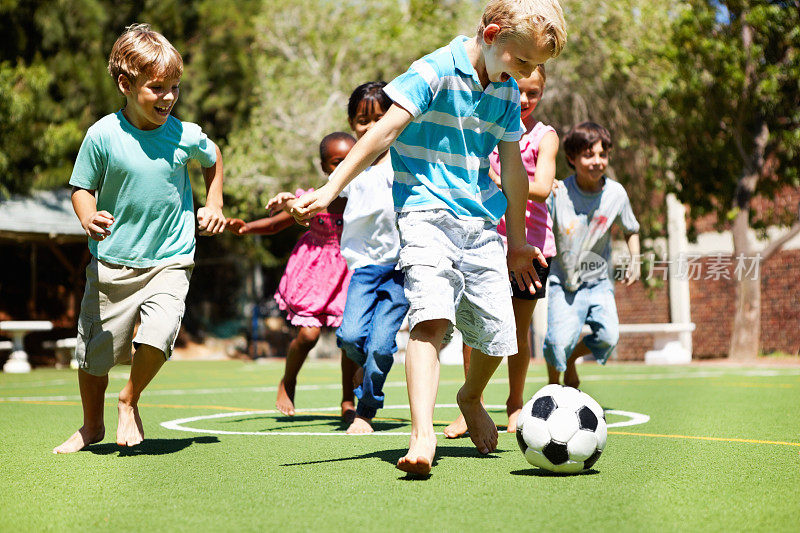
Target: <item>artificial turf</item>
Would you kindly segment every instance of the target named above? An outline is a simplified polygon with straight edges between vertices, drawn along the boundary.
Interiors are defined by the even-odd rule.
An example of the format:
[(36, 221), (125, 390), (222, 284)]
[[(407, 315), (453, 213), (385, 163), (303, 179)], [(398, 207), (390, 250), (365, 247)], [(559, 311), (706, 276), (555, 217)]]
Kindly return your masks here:
[[(481, 457), (467, 439), (439, 440), (435, 467), (429, 479), (411, 479), (393, 467), (406, 450), (408, 436), (382, 433), (408, 431), (408, 407), (381, 410), (376, 426), (382, 434), (372, 436), (298, 435), (293, 433), (342, 433), (344, 429), (336, 416), (340, 395), (337, 363), (309, 362), (301, 373), (296, 407), (304, 410), (291, 419), (271, 412), (238, 413), (271, 409), (283, 363), (175, 362), (168, 363), (141, 399), (146, 441), (125, 450), (115, 445), (116, 411), (113, 396), (123, 385), (127, 366), (113, 370), (106, 412), (106, 440), (74, 455), (55, 456), (50, 452), (79, 426), (81, 419), (75, 371), (40, 369), (26, 375), (0, 375), (0, 531), (104, 529), (147, 530), (332, 530), (359, 529), (398, 531), (576, 530), (796, 530), (800, 504), (800, 367), (654, 366), (635, 365), (581, 366), (582, 388), (608, 409), (647, 414), (651, 419), (642, 425), (610, 428), (607, 448), (591, 472), (575, 476), (553, 475), (527, 465), (512, 435), (501, 432), (498, 451)], [(463, 373), (459, 367), (443, 367), (438, 403), (452, 404)], [(386, 405), (407, 405), (401, 365), (390, 373)], [(504, 365), (486, 390), (485, 401), (491, 405), (503, 405), (507, 392)], [(218, 414), (225, 416), (182, 423), (198, 431), (181, 431), (160, 425), (171, 420)], [(527, 397), (544, 384), (542, 365), (532, 365), (528, 381)], [(437, 432), (458, 413), (453, 406), (436, 408)], [(499, 425), (506, 424), (504, 408), (490, 410)], [(627, 420), (627, 416), (608, 415), (609, 424)], [(259, 434), (215, 434), (210, 430)]]

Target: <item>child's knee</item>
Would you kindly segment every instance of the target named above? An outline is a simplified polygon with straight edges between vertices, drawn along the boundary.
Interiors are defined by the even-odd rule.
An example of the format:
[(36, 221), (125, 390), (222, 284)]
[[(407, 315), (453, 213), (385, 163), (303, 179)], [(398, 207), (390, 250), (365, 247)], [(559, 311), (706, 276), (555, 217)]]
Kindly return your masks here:
[(308, 328), (302, 327), (298, 332), (296, 339), (297, 343), (303, 348), (311, 349), (315, 346), (319, 339), (321, 333), (319, 328)]

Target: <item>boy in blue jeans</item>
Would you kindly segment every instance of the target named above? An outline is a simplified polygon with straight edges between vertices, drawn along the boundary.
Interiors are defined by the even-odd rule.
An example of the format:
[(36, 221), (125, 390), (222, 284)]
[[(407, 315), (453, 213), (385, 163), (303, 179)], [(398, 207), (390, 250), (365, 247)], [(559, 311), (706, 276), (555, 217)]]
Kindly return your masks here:
[[(567, 37), (562, 11), (556, 0), (491, 0), (487, 6), (475, 37), (457, 36), (450, 44), (415, 62), (408, 71), (389, 84), (384, 90), (394, 103), (382, 119), (362, 137), (325, 186), (300, 198), (293, 209), (296, 218), (304, 222), (330, 203), (349, 182), (389, 147), (394, 173), (393, 195), (401, 241), (400, 264), (405, 276), (405, 293), (410, 305), (409, 324), (411, 331), (405, 360), (412, 424), (409, 452), (397, 462), (398, 469), (421, 476), (430, 473), (436, 450), (433, 416), (439, 374), (438, 351), (456, 325), (462, 333), (466, 344), (474, 348), (471, 364), (457, 399), (474, 445), (485, 455), (497, 446), (497, 427), (480, 403), (481, 394), (503, 357), (517, 353), (509, 271), (521, 288), (540, 286), (532, 261), (547, 265), (540, 250), (525, 243), (524, 222), (528, 183), (518, 144), (524, 130), (520, 118), (520, 94), (515, 80), (529, 77), (536, 66), (559, 54)], [(497, 145), (502, 168), (502, 191), (490, 180), (488, 156)], [(495, 227), (505, 212), (507, 223), (508, 249), (507, 266), (502, 260), (505, 249)]]
[[(564, 148), (568, 163), (576, 172), (564, 180), (547, 199), (546, 203), (552, 217), (557, 253), (551, 261), (548, 304), (548, 326), (544, 344), (544, 351), (550, 383), (559, 383), (560, 373), (564, 371), (564, 384), (576, 388), (580, 385), (575, 363), (575, 358), (592, 353), (597, 361), (604, 364), (620, 338), (613, 284), (609, 278), (610, 232), (612, 224), (619, 223), (624, 231), (631, 258), (624, 281), (627, 286), (632, 284), (639, 278), (639, 224), (634, 216), (628, 196), (623, 186), (605, 175), (612, 143), (609, 131), (603, 126), (590, 122), (583, 122), (573, 127), (564, 139)], [(581, 340), (581, 329), (587, 323), (593, 331)]]
[[(78, 378), (83, 410), (83, 426), (53, 452), (71, 454), (105, 438), (103, 411), (109, 370), (116, 364), (131, 361), (131, 347), (135, 347), (129, 380), (119, 395), (116, 443), (122, 446), (134, 446), (145, 438), (138, 407), (139, 396), (172, 352), (184, 312), (195, 249), (193, 200), (187, 169), (188, 160), (195, 159), (202, 165), (207, 192), (207, 204), (197, 212), (198, 230), (207, 235), (222, 233), (226, 222), (222, 212), (222, 164), (220, 152), (197, 125), (175, 119), (169, 115), (177, 99), (183, 67), (182, 57), (167, 39), (144, 24), (130, 26), (115, 42), (109, 60), (109, 72), (126, 100), (125, 108), (101, 119), (89, 128), (78, 154), (71, 179), (73, 208), (88, 236), (92, 260), (87, 268), (87, 281), (79, 318), (76, 356), (79, 362)], [(137, 318), (141, 322), (134, 335)]]

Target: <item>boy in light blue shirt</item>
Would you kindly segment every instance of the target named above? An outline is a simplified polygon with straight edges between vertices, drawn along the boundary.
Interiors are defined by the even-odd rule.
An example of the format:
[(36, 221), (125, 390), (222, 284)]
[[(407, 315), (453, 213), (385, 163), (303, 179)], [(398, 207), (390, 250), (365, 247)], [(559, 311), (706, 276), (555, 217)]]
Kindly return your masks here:
[[(184, 311), (184, 303), (193, 266), (195, 221), (187, 164), (191, 158), (201, 163), (207, 191), (207, 204), (197, 212), (197, 227), (203, 235), (221, 234), (226, 222), (222, 212), (222, 164), (220, 150), (209, 140), (198, 125), (177, 120), (170, 113), (178, 97), (183, 65), (181, 56), (166, 38), (142, 23), (128, 28), (115, 43), (109, 59), (109, 72), (126, 100), (124, 109), (104, 117), (90, 127), (80, 149), (71, 178), (73, 207), (88, 237), (92, 260), (87, 268), (87, 281), (79, 318), (76, 357), (79, 362), (78, 376), (84, 416), (83, 426), (53, 452), (72, 453), (104, 438), (103, 406), (109, 371), (115, 364), (131, 360), (131, 348), (135, 347), (129, 381), (119, 394), (117, 444), (131, 447), (143, 441), (144, 433), (137, 402), (143, 390), (171, 354)], [(137, 320), (140, 324), (133, 336)]]
[[(577, 388), (580, 382), (575, 363), (577, 357), (592, 354), (597, 361), (604, 364), (618, 342), (619, 326), (613, 283), (609, 278), (611, 249), (611, 226), (617, 222), (624, 232), (631, 257), (624, 281), (628, 286), (639, 278), (639, 224), (635, 217), (627, 194), (623, 186), (605, 175), (612, 143), (610, 132), (604, 126), (591, 122), (583, 122), (573, 127), (564, 139), (564, 148), (568, 163), (576, 172), (564, 180), (547, 199), (546, 203), (552, 218), (557, 254), (551, 261), (548, 295), (548, 326), (544, 344), (544, 351), (550, 383), (558, 383), (563, 371), (565, 385)], [(583, 325), (590, 325), (591, 333), (580, 339)]]
[[(381, 120), (362, 137), (325, 186), (300, 198), (293, 209), (296, 219), (306, 221), (330, 203), (349, 182), (390, 146), (394, 175), (393, 194), (401, 241), (400, 264), (405, 276), (405, 292), (410, 304), (409, 318), (410, 334), (406, 357), (406, 371), (412, 423), (409, 452), (397, 462), (397, 468), (415, 475), (429, 474), (436, 450), (433, 415), (439, 375), (438, 350), (456, 325), (467, 343), (475, 349), (465, 382), (457, 397), (474, 445), (485, 455), (497, 446), (497, 427), (479, 402), (482, 392), (503, 357), (517, 352), (509, 269), (519, 285), (532, 288), (539, 283), (531, 261), (546, 264), (540, 250), (525, 243), (524, 221), (528, 182), (517, 144), (523, 132), (520, 116), (519, 92), (515, 79), (527, 78), (536, 66), (559, 54), (567, 38), (563, 14), (557, 0), (492, 0), (486, 7), (476, 36), (456, 38), (447, 46), (415, 62), (408, 71), (384, 88), (394, 103)], [(498, 190), (488, 175), (489, 155), (499, 145), (503, 190)], [(495, 226), (505, 213), (508, 226), (508, 269), (503, 261), (504, 248)]]

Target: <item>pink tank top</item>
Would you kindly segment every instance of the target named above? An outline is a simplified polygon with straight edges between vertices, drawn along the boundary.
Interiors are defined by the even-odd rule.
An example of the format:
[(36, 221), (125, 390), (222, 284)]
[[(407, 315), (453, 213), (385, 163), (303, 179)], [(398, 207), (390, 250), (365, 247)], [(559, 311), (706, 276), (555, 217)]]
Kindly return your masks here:
[[(528, 200), (526, 208), (526, 237), (529, 244), (540, 248), (545, 257), (554, 257), (556, 253), (555, 239), (552, 229), (553, 223), (545, 204)], [(531, 131), (524, 134), (519, 142), (521, 151), (522, 160), (530, 181), (535, 181), (535, 172), (541, 139), (549, 132), (556, 132), (553, 127), (538, 122)], [(499, 152), (495, 149), (490, 156), (490, 163), (492, 168), (496, 173), (500, 174)], [(502, 218), (498, 226), (498, 231), (501, 235), (506, 236), (506, 227), (505, 218)]]

